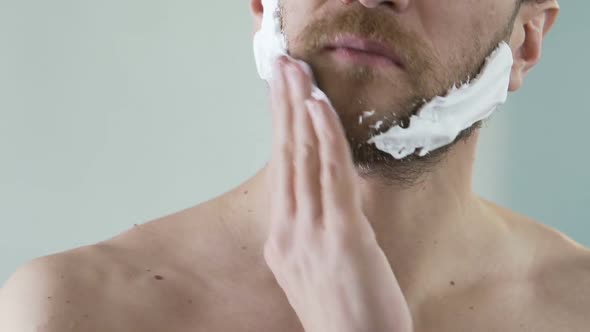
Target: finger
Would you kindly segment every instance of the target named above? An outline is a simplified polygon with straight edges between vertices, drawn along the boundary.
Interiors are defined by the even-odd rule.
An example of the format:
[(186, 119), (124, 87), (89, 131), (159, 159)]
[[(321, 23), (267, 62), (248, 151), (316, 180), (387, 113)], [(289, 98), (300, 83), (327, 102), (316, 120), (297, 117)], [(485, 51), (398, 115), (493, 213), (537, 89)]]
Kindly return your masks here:
[(361, 209), (360, 193), (357, 188), (356, 179), (356, 174), (349, 145), (339, 117), (330, 105), (323, 101), (314, 100), (309, 102), (309, 110), (314, 128), (319, 142), (321, 194), (325, 214), (336, 213), (336, 216), (326, 216), (326, 222), (334, 222), (343, 221), (340, 214), (353, 213), (358, 213)]
[(286, 82), (286, 76), (284, 72), (285, 63), (285, 59), (279, 59), (275, 64), (273, 78), (271, 85), (272, 137), (272, 153), (270, 165), (271, 177), (271, 183), (270, 190), (272, 191), (270, 205), (271, 215), (274, 221), (281, 222), (291, 220), (295, 212), (295, 199), (293, 183), (294, 173), (292, 157), (293, 151), (293, 132), (291, 127), (292, 119), (292, 111), (290, 103), (289, 88)]
[(291, 93), (291, 104), (293, 108), (294, 123), (293, 127), (295, 139), (295, 188), (296, 212), (300, 221), (306, 223), (315, 224), (319, 222), (322, 211), (321, 206), (320, 173), (319, 151), (317, 149), (317, 140), (308, 110), (305, 101), (311, 97), (312, 86), (311, 77), (306, 73), (302, 67), (294, 62), (291, 62), (289, 66), (289, 89)]

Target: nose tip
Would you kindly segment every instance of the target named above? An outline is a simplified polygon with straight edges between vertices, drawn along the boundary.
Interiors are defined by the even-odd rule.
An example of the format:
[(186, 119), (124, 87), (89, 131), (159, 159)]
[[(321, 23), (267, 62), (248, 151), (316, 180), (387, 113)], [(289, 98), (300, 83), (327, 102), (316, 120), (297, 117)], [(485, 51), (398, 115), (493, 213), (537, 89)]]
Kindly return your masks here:
[(356, 1), (360, 2), (362, 5), (368, 8), (375, 8), (381, 5), (387, 6), (398, 11), (404, 11), (409, 5), (410, 0), (341, 0), (344, 4), (349, 4)]

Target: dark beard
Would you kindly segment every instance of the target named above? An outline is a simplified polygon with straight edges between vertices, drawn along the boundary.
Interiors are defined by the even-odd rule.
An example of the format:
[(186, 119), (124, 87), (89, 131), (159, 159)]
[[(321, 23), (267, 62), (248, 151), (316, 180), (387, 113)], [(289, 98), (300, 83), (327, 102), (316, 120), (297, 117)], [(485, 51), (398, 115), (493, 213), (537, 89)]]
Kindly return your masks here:
[[(432, 172), (459, 142), (467, 140), (481, 127), (482, 123), (478, 122), (460, 133), (453, 143), (433, 151), (422, 158), (415, 154), (399, 160), (366, 142), (371, 136), (388, 130), (397, 125), (404, 127), (409, 124), (410, 117), (418, 112), (425, 102), (436, 96), (445, 95), (453, 84), (461, 83), (477, 76), (483, 67), (486, 58), (502, 41), (506, 41), (511, 34), (514, 17), (506, 28), (498, 32), (495, 37), (484, 45), (479, 39), (474, 41), (470, 52), (461, 57), (464, 61), (454, 69), (444, 65), (431, 54), (436, 54), (420, 41), (419, 37), (406, 29), (390, 16), (361, 9), (337, 13), (310, 23), (298, 37), (302, 48), (291, 55), (307, 62), (315, 73), (318, 86), (327, 94), (339, 115), (349, 143), (355, 167), (362, 178), (375, 181), (381, 184), (402, 187), (410, 187), (416, 185), (425, 174)], [(331, 36), (341, 33), (350, 33), (367, 37), (391, 45), (396, 45), (410, 78), (405, 84), (393, 83), (391, 89), (406, 89), (407, 95), (379, 111), (372, 117), (363, 121), (363, 127), (359, 123), (359, 114), (369, 110), (371, 103), (361, 97), (352, 100), (349, 96), (342, 96), (330, 73), (333, 69), (330, 64), (320, 61), (318, 56), (322, 42)], [(373, 82), (378, 75), (373, 68), (360, 66), (345, 73), (344, 79), (358, 87), (360, 95), (363, 91), (363, 85)], [(375, 124), (376, 120), (384, 121), (379, 129), (371, 129), (368, 124)], [(444, 71), (438, 68), (449, 68)]]

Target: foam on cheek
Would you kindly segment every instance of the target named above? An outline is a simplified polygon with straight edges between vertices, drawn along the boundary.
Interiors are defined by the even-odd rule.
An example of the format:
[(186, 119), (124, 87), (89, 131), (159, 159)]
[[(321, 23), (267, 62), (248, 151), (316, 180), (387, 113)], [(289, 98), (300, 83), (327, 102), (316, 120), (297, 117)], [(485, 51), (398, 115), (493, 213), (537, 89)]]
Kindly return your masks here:
[[(261, 0), (264, 8), (263, 18), (260, 30), (255, 34), (254, 41), (254, 54), (258, 72), (260, 77), (270, 83), (272, 76), (272, 64), (281, 56), (286, 56), (293, 61), (298, 62), (308, 73), (313, 78), (313, 73), (308, 64), (300, 60), (294, 59), (288, 55), (286, 36), (281, 32), (279, 12), (279, 0)], [(312, 93), (312, 97), (316, 99), (325, 101), (331, 105), (330, 101), (323, 91), (313, 84)]]
[(272, 64), (277, 58), (283, 55), (287, 55), (287, 44), (285, 36), (280, 31), (279, 5), (278, 0), (262, 0), (262, 4), (264, 9), (262, 22), (260, 30), (254, 35), (254, 52), (258, 73), (261, 78), (269, 82), (272, 78)]
[[(417, 114), (411, 117), (408, 128), (394, 127), (385, 132), (372, 137), (367, 143), (375, 144), (378, 149), (391, 155), (398, 160), (418, 152), (420, 156), (424, 156), (430, 152), (453, 142), (461, 131), (470, 127), (477, 122), (488, 118), (498, 106), (506, 102), (512, 62), (512, 53), (510, 47), (503, 41), (498, 47), (488, 58), (482, 72), (476, 79), (464, 84), (460, 88), (453, 87), (446, 96), (435, 98), (423, 106)], [(288, 54), (286, 39), (280, 29), (279, 6), (279, 0), (262, 0), (264, 11), (261, 28), (254, 37), (254, 53), (258, 72), (261, 78), (269, 82), (272, 78), (272, 66), (279, 56), (286, 56), (302, 65), (313, 78), (312, 72), (310, 68), (305, 62), (291, 58)], [(312, 94), (313, 98), (331, 103), (324, 93), (314, 84)], [(380, 123), (375, 129), (379, 128), (383, 122)]]

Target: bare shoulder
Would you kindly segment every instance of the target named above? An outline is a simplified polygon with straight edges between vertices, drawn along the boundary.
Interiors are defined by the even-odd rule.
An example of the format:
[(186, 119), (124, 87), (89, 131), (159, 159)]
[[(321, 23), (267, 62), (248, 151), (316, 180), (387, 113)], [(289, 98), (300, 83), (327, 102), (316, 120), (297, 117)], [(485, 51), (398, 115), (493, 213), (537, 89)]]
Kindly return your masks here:
[(157, 243), (142, 243), (143, 247), (137, 246), (122, 247), (106, 242), (33, 260), (18, 269), (0, 291), (0, 331), (85, 332), (103, 331), (118, 332), (140, 331), (144, 332), (163, 331), (172, 328), (176, 331), (185, 331), (186, 326), (195, 326), (196, 312), (202, 285), (199, 278), (188, 269), (181, 269), (167, 262), (165, 256), (156, 257), (147, 246), (152, 245), (157, 249)]
[[(141, 331), (145, 332), (170, 330), (185, 331), (197, 325), (198, 316), (196, 311), (201, 295), (211, 285), (206, 285), (201, 270), (207, 270), (205, 262), (213, 261), (211, 252), (207, 252), (204, 241), (188, 241), (188, 215), (177, 213), (135, 227), (106, 241), (35, 259), (21, 266), (0, 289), (0, 331), (87, 332), (102, 331), (119, 332)], [(192, 216), (209, 217), (208, 213), (200, 213), (198, 209)], [(212, 226), (205, 240), (217, 233)], [(207, 232), (207, 226), (199, 227)]]
[(556, 319), (563, 318), (563, 320), (580, 327), (580, 331), (585, 330), (590, 324), (590, 249), (577, 242), (562, 232), (533, 219), (505, 209), (490, 202), (486, 202), (509, 226), (522, 245), (528, 248), (532, 267), (531, 280), (534, 287), (533, 305), (546, 314)]
[(0, 290), (0, 331), (63, 331), (67, 329), (79, 328), (85, 331), (94, 331), (91, 321), (92, 316), (101, 310), (101, 304), (92, 301), (100, 297), (100, 290), (99, 285), (106, 280), (107, 275), (96, 266), (100, 266), (100, 249), (96, 247), (83, 247), (66, 252), (35, 259), (22, 266), (14, 273)]
[(545, 300), (553, 306), (561, 308), (569, 314), (584, 322), (586, 327), (590, 325), (590, 250), (575, 248), (569, 252), (564, 251), (561, 259), (549, 262), (539, 270), (536, 286), (536, 291), (539, 297)]
[(590, 253), (590, 249), (583, 246), (564, 233), (541, 222), (521, 214), (509, 210), (489, 201), (483, 200), (484, 205), (491, 210), (496, 216), (502, 220), (514, 235), (516, 240), (529, 247), (534, 251), (534, 255), (539, 258), (541, 262), (552, 261), (556, 260), (561, 261), (564, 257), (587, 257)]

